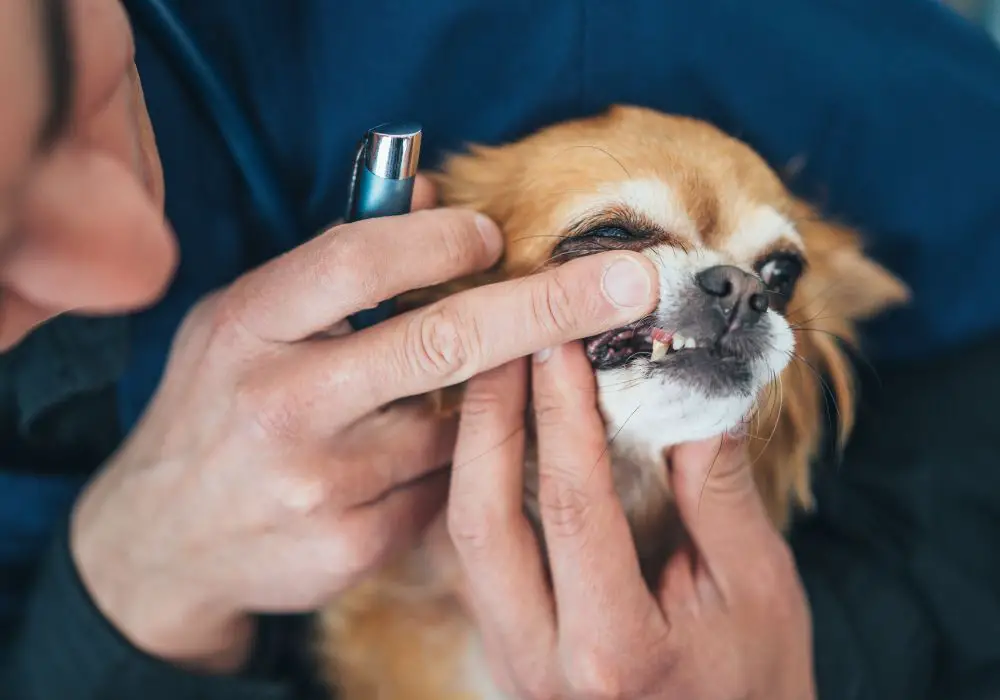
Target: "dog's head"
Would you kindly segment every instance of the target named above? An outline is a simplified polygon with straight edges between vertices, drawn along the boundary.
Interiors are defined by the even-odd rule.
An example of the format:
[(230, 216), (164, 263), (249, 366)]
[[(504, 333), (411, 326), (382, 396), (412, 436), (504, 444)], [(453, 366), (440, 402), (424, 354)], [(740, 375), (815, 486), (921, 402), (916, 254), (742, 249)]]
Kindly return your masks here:
[(630, 107), (616, 107), (600, 117), (559, 124), (506, 147), (474, 149), (450, 159), (437, 179), (444, 203), (483, 211), (502, 227), (507, 241), (500, 273), (507, 278), (525, 275), (578, 256), (616, 249), (642, 251), (659, 269), (661, 299), (655, 313), (637, 323), (587, 339), (585, 345), (597, 376), (601, 408), (618, 450), (643, 460), (676, 443), (712, 436), (736, 428), (749, 432), (763, 461), (757, 469), (758, 483), (780, 500), (783, 492), (808, 503), (807, 465), (820, 437), (823, 381), (833, 385), (845, 431), (849, 428), (851, 412), (850, 373), (837, 341), (854, 341), (853, 323), (907, 298), (907, 288), (865, 255), (852, 231), (819, 219), (809, 207), (792, 197), (764, 160), (744, 144), (701, 122)]

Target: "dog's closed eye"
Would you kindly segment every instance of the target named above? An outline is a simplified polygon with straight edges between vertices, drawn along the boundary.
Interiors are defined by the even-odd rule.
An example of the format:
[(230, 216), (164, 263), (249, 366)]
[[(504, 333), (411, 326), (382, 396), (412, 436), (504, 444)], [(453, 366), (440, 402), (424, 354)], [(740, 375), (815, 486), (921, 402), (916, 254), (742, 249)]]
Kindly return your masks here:
[(650, 231), (627, 223), (598, 223), (573, 230), (561, 240), (552, 252), (551, 259), (555, 261), (561, 261), (586, 255), (615, 250), (629, 250), (638, 251), (649, 246), (653, 240)]
[(640, 251), (655, 245), (667, 244), (686, 249), (686, 243), (678, 237), (671, 234), (649, 220), (639, 213), (625, 207), (621, 207), (589, 216), (569, 227), (568, 232), (554, 249), (550, 257), (554, 260), (562, 260), (610, 250), (625, 250)]
[(614, 225), (600, 226), (583, 233), (578, 237), (583, 238), (602, 239), (628, 242), (644, 238), (643, 235), (623, 227)]

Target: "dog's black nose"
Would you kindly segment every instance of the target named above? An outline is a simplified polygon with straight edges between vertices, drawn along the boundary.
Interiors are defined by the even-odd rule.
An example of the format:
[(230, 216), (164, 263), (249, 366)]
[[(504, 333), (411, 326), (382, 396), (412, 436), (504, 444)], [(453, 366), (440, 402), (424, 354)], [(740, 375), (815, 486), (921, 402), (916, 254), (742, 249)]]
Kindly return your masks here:
[(721, 312), (727, 322), (727, 330), (739, 326), (746, 326), (754, 324), (768, 308), (768, 299), (763, 284), (759, 278), (737, 267), (729, 265), (718, 265), (705, 269), (696, 275), (697, 284), (707, 294), (713, 298), (714, 304)]

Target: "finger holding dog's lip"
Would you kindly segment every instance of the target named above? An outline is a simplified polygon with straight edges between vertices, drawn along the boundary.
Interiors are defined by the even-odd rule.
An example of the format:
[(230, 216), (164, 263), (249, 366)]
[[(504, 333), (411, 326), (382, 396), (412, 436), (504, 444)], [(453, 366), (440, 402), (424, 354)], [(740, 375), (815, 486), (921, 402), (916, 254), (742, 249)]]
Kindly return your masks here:
[(537, 356), (533, 368), (533, 402), (537, 421), (539, 460), (539, 509), (552, 575), (553, 585), (560, 612), (560, 636), (569, 647), (598, 643), (611, 648), (635, 642), (635, 635), (648, 631), (635, 628), (634, 621), (645, 623), (656, 616), (657, 606), (644, 582), (629, 525), (615, 489), (603, 423), (596, 404), (597, 386), (590, 365), (579, 343), (573, 343)]
[[(471, 289), (395, 318), (344, 339), (344, 352), (338, 360), (352, 379), (350, 394), (358, 399), (348, 408), (359, 416), (392, 401), (460, 383), (475, 375), (550, 347), (592, 335), (646, 316), (655, 306), (658, 298), (656, 272), (651, 262), (641, 255), (617, 252), (579, 258), (539, 274)], [(319, 353), (315, 361), (329, 363), (328, 353)]]
[(518, 360), (473, 378), (466, 391), (452, 471), (447, 520), (448, 530), (465, 574), (465, 598), (479, 622), (486, 644), (502, 653), (509, 664), (518, 665), (525, 655), (534, 660), (548, 657), (554, 649), (556, 633), (553, 603), (532, 529), (523, 513), (523, 469), (525, 454), (524, 414), (527, 397), (526, 362)]

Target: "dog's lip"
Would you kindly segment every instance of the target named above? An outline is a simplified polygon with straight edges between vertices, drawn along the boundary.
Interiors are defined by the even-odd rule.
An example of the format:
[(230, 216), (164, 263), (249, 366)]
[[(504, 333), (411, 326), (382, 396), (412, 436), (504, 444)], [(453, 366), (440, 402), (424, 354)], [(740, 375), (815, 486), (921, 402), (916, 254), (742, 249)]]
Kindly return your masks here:
[(655, 366), (671, 367), (673, 358), (707, 353), (721, 361), (741, 360), (740, 351), (727, 348), (721, 340), (712, 341), (702, 336), (695, 338), (677, 330), (669, 330), (650, 316), (638, 321), (587, 338), (584, 342), (585, 351), (594, 370), (622, 368), (635, 359), (643, 358)]
[(650, 334), (653, 327), (653, 318), (647, 317), (626, 325), (612, 329), (585, 339), (585, 347), (589, 356), (601, 346), (606, 344), (618, 337), (627, 334), (637, 335), (638, 334)]
[[(637, 356), (651, 357), (658, 347), (669, 349), (675, 333), (655, 324), (653, 317), (649, 316), (634, 322), (585, 339), (585, 351), (595, 369), (620, 366)], [(624, 346), (616, 350), (616, 346)]]

